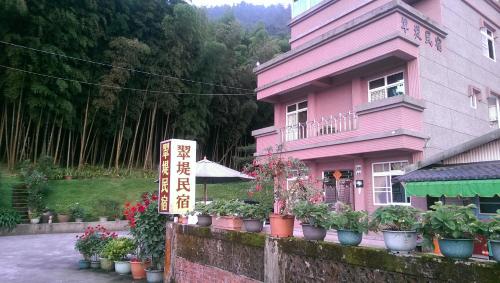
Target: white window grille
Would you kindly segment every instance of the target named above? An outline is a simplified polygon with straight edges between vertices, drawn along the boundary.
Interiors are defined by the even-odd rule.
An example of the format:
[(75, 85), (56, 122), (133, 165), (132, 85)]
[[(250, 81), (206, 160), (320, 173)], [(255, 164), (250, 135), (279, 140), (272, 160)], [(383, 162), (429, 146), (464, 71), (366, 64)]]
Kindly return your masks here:
[(482, 40), (481, 44), (482, 44), (483, 55), (489, 58), (494, 61), (496, 61), (495, 46), (494, 41), (495, 43), (495, 38), (493, 30), (485, 26), (480, 29)]
[(405, 94), (404, 72), (399, 72), (392, 74), (386, 76), (375, 79), (368, 82), (368, 98), (369, 102), (384, 99), (390, 97), (397, 96)]

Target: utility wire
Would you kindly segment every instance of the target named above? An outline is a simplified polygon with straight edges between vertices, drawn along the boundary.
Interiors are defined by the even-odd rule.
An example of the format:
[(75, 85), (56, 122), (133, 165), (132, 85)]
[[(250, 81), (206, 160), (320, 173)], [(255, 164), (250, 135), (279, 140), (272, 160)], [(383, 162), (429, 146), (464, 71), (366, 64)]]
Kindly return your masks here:
[(48, 51), (34, 48), (16, 44), (0, 40), (0, 44), (8, 45), (13, 47), (20, 48), (28, 50), (47, 54), (61, 57), (79, 61), (95, 64), (111, 68), (116, 68), (138, 73), (149, 75), (156, 76), (173, 80), (177, 80), (206, 85), (216, 86), (221, 87), (225, 87), (231, 89), (249, 91), (253, 91), (255, 90), (245, 88), (233, 87), (221, 84), (197, 81), (189, 79), (185, 79), (171, 76), (154, 73), (136, 69), (117, 66), (107, 63), (99, 62), (70, 56), (58, 53)]
[(252, 95), (255, 93), (231, 93), (233, 94), (225, 93), (205, 94), (195, 93), (177, 92), (173, 92), (157, 90), (139, 89), (126, 87), (122, 87), (110, 85), (95, 83), (73, 79), (68, 78), (64, 78), (25, 70), (3, 65), (0, 64), (0, 67), (7, 69), (43, 77), (80, 83), (83, 84), (96, 86), (115, 89), (124, 90), (144, 92), (166, 94), (192, 95), (209, 96), (237, 96)]

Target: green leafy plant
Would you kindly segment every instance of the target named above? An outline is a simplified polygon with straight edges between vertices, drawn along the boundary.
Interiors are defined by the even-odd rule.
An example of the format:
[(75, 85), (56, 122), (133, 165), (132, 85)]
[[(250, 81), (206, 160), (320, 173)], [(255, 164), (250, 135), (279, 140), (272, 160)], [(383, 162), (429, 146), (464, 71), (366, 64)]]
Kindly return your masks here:
[(0, 230), (6, 230), (10, 232), (11, 231), (21, 222), (21, 218), (18, 212), (15, 211), (11, 209), (0, 208)]
[[(158, 214), (158, 205), (156, 193), (147, 193), (142, 195), (142, 200), (135, 206), (136, 208), (133, 214), (134, 221), (131, 230), (138, 247), (139, 253), (138, 255), (140, 258), (147, 257), (151, 258), (152, 265), (153, 269), (162, 270), (163, 268), (163, 261), (165, 253), (165, 244), (166, 222), (165, 215)], [(130, 217), (130, 213), (127, 213), (128, 217)]]
[(239, 215), (244, 219), (262, 220), (262, 221), (266, 219), (271, 211), (272, 207), (266, 206), (262, 204), (248, 204), (244, 203), (240, 206), (239, 211)]
[(332, 214), (332, 227), (337, 230), (348, 230), (360, 233), (367, 233), (369, 229), (369, 217), (367, 211), (353, 211), (350, 206), (341, 204), (337, 212)]
[(417, 209), (410, 206), (396, 205), (391, 205), (387, 206), (380, 207), (372, 214), (372, 220), (370, 224), (370, 229), (373, 231), (387, 230), (392, 231), (413, 231), (417, 230), (421, 227), (420, 222), (420, 216), (421, 212)]
[(65, 204), (57, 204), (55, 208), (55, 210), (57, 214), (66, 215), (70, 215), (71, 211), (70, 206)]
[(199, 214), (200, 215), (211, 215), (213, 211), (213, 207), (212, 203), (207, 204), (199, 202), (195, 204), (195, 208), (192, 212), (191, 215)]
[(431, 210), (425, 212), (423, 219), (423, 233), (427, 240), (430, 240), (434, 237), (442, 239), (473, 239), (481, 230), (481, 224), (475, 215), (474, 210), (476, 206), (472, 204), (465, 206), (449, 205), (445, 205), (441, 202), (437, 202), (431, 206)]
[(76, 236), (77, 240), (75, 244), (75, 250), (79, 251), (83, 256), (87, 260), (91, 258), (94, 260), (97, 260), (99, 255), (101, 254), (104, 248), (112, 239), (116, 238), (117, 234), (113, 232), (109, 232), (105, 227), (98, 225), (94, 227), (90, 225), (85, 229), (84, 234)]
[(136, 247), (133, 240), (129, 238), (123, 237), (118, 237), (120, 238), (115, 238), (106, 243), (101, 252), (101, 256), (108, 259), (112, 261), (127, 261), (127, 255), (133, 253)]
[(78, 203), (74, 203), (69, 206), (70, 213), (73, 218), (79, 218), (83, 219), (85, 217), (86, 213), (85, 209)]
[(488, 239), (493, 240), (500, 240), (500, 209), (498, 210), (497, 210), (496, 214), (490, 222), (486, 222), (482, 223), (483, 233)]
[(239, 200), (217, 200), (212, 202), (212, 211), (213, 215), (220, 216), (239, 216), (240, 210), (239, 212), (241, 205), (242, 207), (243, 202)]
[(313, 226), (328, 229), (331, 227), (331, 213), (329, 210), (328, 205), (323, 203), (317, 204), (306, 201), (301, 201), (294, 205), (293, 213), (301, 222), (305, 224), (309, 224)]

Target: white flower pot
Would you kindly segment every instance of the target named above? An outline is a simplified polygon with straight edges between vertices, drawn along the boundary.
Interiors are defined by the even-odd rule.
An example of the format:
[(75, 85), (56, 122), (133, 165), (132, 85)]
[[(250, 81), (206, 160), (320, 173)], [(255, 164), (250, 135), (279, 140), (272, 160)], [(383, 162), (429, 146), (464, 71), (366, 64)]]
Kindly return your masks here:
[(383, 230), (384, 242), (387, 249), (394, 252), (410, 252), (416, 248), (417, 241), (417, 235), (416, 231), (393, 231)]
[(131, 274), (131, 268), (130, 261), (115, 261), (115, 271), (121, 275)]

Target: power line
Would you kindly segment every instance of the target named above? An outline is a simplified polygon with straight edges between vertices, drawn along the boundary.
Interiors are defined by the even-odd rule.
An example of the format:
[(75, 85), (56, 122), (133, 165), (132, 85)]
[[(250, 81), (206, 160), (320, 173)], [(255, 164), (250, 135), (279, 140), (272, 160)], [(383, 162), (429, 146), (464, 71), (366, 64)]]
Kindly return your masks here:
[(221, 84), (205, 82), (198, 81), (189, 79), (185, 79), (171, 76), (154, 73), (136, 69), (117, 66), (107, 63), (99, 62), (75, 57), (53, 52), (25, 46), (12, 43), (0, 40), (0, 43), (11, 46), (28, 50), (47, 54), (75, 60), (107, 67), (121, 69), (133, 72), (155, 76), (156, 76), (173, 80), (177, 80), (206, 85), (225, 87), (231, 89), (241, 90), (248, 91), (253, 91), (255, 90), (245, 88), (233, 87)]
[(76, 82), (82, 84), (90, 85), (108, 88), (123, 90), (135, 91), (144, 92), (166, 94), (192, 95), (209, 96), (218, 96), (222, 95), (231, 96), (237, 96), (252, 95), (255, 93), (236, 93), (230, 94), (226, 93), (226, 94), (222, 93), (206, 94), (195, 93), (179, 92), (173, 92), (156, 90), (140, 89), (126, 87), (122, 87), (110, 85), (95, 83), (73, 79), (68, 78), (64, 78), (25, 70), (3, 65), (0, 64), (0, 67), (7, 69), (16, 71), (30, 74), (48, 78), (68, 81), (72, 82)]

